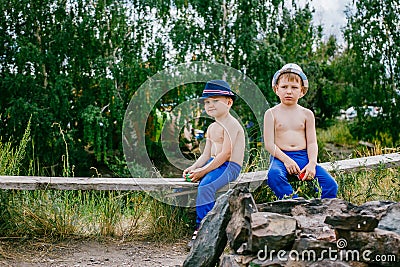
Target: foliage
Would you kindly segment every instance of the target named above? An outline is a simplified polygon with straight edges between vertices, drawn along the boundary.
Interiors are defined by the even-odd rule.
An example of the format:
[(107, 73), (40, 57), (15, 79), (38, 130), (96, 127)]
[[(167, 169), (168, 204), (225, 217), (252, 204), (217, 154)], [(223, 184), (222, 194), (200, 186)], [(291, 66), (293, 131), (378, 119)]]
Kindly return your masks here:
[[(166, 67), (189, 61), (207, 61), (225, 64), (241, 71), (252, 79), (263, 92), (270, 105), (276, 104), (277, 99), (270, 86), (271, 77), (285, 62), (297, 62), (302, 66), (310, 81), (310, 91), (300, 103), (315, 112), (318, 127), (328, 127), (341, 108), (375, 105), (383, 107), (384, 112), (379, 118), (373, 119), (360, 116), (349, 130), (353, 136), (371, 141), (384, 139), (394, 147), (399, 141), (399, 72), (399, 0), (361, 0), (347, 10), (348, 23), (344, 31), (345, 43), (341, 46), (333, 36), (324, 38), (322, 26), (313, 24), (312, 0), (301, 5), (295, 0), (288, 4), (281, 0), (231, 1), (159, 1), (113, 0), (101, 1), (13, 0), (9, 1), (1, 0), (0, 11), (0, 39), (4, 45), (0, 47), (0, 136), (6, 141), (22, 136), (25, 129), (24, 123), (31, 117), (31, 135), (33, 146), (28, 148), (27, 153), (35, 156), (34, 162), (40, 163), (47, 174), (62, 175), (66, 158), (66, 142), (69, 150), (68, 161), (70, 174), (86, 176), (92, 166), (110, 169), (118, 176), (117, 169), (124, 172), (121, 139), (123, 118), (129, 101), (144, 81)], [(146, 141), (150, 158), (156, 162), (165, 160), (156, 130), (162, 126), (169, 111), (165, 107), (173, 107), (201, 94), (202, 84), (180, 86), (163, 97), (155, 106), (147, 122)], [(248, 106), (239, 100), (233, 108), (244, 123), (255, 119)], [(254, 124), (254, 129), (248, 129), (248, 135), (252, 140), (251, 149), (256, 148), (263, 137)], [(162, 113), (161, 125), (158, 116), (158, 112)]]
[(383, 113), (377, 118), (371, 118), (368, 116), (358, 116), (355, 124), (352, 133), (359, 138), (366, 138), (370, 141), (376, 139), (380, 139), (382, 133), (388, 133), (393, 141), (389, 145), (397, 145), (399, 140), (400, 127), (399, 92), (400, 71), (398, 59), (400, 56), (400, 30), (398, 26), (400, 22), (400, 3), (398, 0), (394, 1), (382, 0), (364, 0), (356, 2), (356, 9), (347, 11), (348, 22), (344, 35), (349, 47), (344, 53), (343, 57), (348, 64), (343, 66), (343, 70), (351, 93), (352, 103), (359, 110), (358, 114), (364, 114), (361, 109), (365, 105), (371, 105), (383, 108)]
[(350, 132), (350, 128), (351, 124), (349, 125), (348, 123), (339, 121), (334, 124), (326, 129), (317, 129), (317, 134), (318, 138), (321, 143), (334, 143), (340, 145), (355, 145), (358, 143), (357, 142), (351, 134)]
[[(45, 166), (58, 166), (55, 171), (60, 173), (64, 167), (58, 163), (65, 155), (65, 141), (70, 149), (69, 161), (79, 176), (92, 165), (108, 164), (115, 151), (121, 152), (121, 128), (125, 109), (130, 98), (144, 80), (167, 65), (186, 61), (188, 57), (192, 60), (203, 60), (220, 62), (251, 73), (260, 67), (252, 63), (258, 56), (258, 45), (263, 43), (259, 35), (260, 30), (272, 41), (277, 38), (295, 40), (304, 28), (296, 31), (297, 36), (290, 38), (292, 30), (281, 27), (280, 38), (271, 30), (279, 24), (281, 14), (290, 13), (279, 0), (271, 4), (254, 1), (247, 2), (239, 1), (223, 2), (216, 6), (214, 2), (194, 1), (187, 2), (175, 1), (168, 3), (139, 1), (131, 2), (115, 1), (99, 2), (46, 0), (40, 4), (30, 1), (18, 1), (4, 2), (0, 13), (3, 23), (1, 29), (4, 46), (1, 51), (1, 64), (6, 67), (0, 69), (2, 97), (0, 107), (5, 116), (2, 122), (2, 136), (21, 136), (22, 126), (20, 121), (32, 114), (32, 137), (35, 144), (35, 154)], [(160, 146), (153, 137), (154, 132), (149, 131), (147, 137), (150, 157), (160, 157)], [(182, 94), (192, 94), (189, 87), (162, 100), (166, 102), (178, 103), (183, 100)], [(246, 120), (252, 119), (247, 107), (237, 106), (237, 112)], [(310, 27), (311, 11), (305, 11), (306, 22), (298, 15), (303, 27)], [(260, 76), (273, 71), (262, 66)], [(172, 51), (177, 51), (176, 56), (166, 55), (172, 45)], [(52, 126), (55, 122), (62, 128), (62, 133)], [(177, 16), (171, 16), (170, 9), (176, 9)], [(303, 38), (309, 49), (313, 43)], [(271, 69), (275, 69), (284, 61), (280, 60)], [(255, 139), (260, 139), (260, 133), (253, 133)], [(162, 28), (155, 29), (157, 22)], [(289, 20), (286, 25), (294, 25)], [(154, 32), (154, 36), (145, 33)], [(161, 102), (156, 108), (160, 110)]]
[(0, 175), (10, 176), (15, 175), (19, 175), (21, 172), (21, 168), (23, 163), (25, 159), (27, 146), (30, 139), (30, 135), (31, 125), (29, 121), (23, 136), (18, 146), (14, 149), (12, 142), (8, 142), (4, 143), (0, 141)]
[[(183, 208), (167, 205), (152, 198), (144, 192), (102, 191), (78, 190), (74, 191), (40, 190), (0, 190), (0, 235), (4, 237), (23, 238), (35, 237), (60, 240), (73, 237), (105, 237), (128, 238), (139, 235), (143, 237), (166, 240), (176, 239), (185, 236), (192, 232), (195, 218), (194, 210), (190, 208)], [(339, 185), (339, 197), (357, 204), (373, 200), (384, 200), (400, 201), (399, 189), (400, 185), (399, 174), (400, 168), (385, 168), (381, 167), (375, 170), (362, 170), (358, 172), (350, 173), (335, 172), (334, 176)], [(29, 138), (29, 123), (26, 132), (19, 147), (21, 151), (15, 151), (10, 152), (8, 143), (0, 146), (0, 158), (4, 159), (8, 155), (10, 159), (16, 155), (21, 155), (25, 149)], [(293, 187), (300, 196), (307, 198), (319, 197), (314, 190), (315, 185), (298, 181), (292, 182)], [(253, 194), (257, 203), (272, 201), (277, 199), (269, 188), (263, 183)], [(260, 154), (253, 166), (246, 166), (248, 170), (267, 169), (266, 155)], [(358, 156), (367, 156), (384, 153), (386, 149), (377, 145), (375, 150), (367, 151), (358, 150)], [(19, 160), (8, 166), (14, 166), (15, 174), (27, 172), (35, 175), (34, 170), (21, 170), (20, 164), (24, 158), (20, 156), (15, 156)], [(339, 131), (334, 127), (327, 129), (346, 137), (348, 130), (345, 126)], [(328, 139), (334, 135), (325, 132)], [(0, 175), (4, 175), (7, 170), (3, 169)]]
[(400, 185), (400, 168), (386, 168), (385, 166), (381, 166), (375, 170), (362, 170), (358, 172), (350, 173), (336, 173), (335, 178), (339, 185), (338, 198), (343, 199), (355, 204), (362, 204), (368, 201), (379, 200), (390, 200), (398, 202), (400, 201), (400, 195), (399, 191)]

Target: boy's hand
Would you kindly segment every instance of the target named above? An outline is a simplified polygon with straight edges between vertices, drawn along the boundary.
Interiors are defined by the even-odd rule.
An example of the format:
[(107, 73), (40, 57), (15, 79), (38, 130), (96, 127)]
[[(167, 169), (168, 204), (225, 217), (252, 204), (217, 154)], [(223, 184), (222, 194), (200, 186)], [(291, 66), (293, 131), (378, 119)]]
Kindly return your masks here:
[(303, 181), (307, 180), (309, 181), (314, 179), (316, 172), (316, 165), (311, 163), (309, 163), (300, 171), (299, 178), (299, 179)]
[(185, 178), (187, 174), (190, 174), (195, 168), (192, 166), (191, 166), (187, 168), (183, 171), (182, 177), (184, 177)]
[(192, 182), (197, 182), (201, 180), (201, 178), (203, 178), (204, 177), (206, 173), (205, 172), (202, 168), (198, 168), (196, 169), (191, 171), (190, 174), (189, 178), (190, 178)]
[(300, 169), (297, 163), (293, 160), (289, 158), (288, 160), (284, 162), (284, 164), (289, 174), (294, 175), (300, 173)]

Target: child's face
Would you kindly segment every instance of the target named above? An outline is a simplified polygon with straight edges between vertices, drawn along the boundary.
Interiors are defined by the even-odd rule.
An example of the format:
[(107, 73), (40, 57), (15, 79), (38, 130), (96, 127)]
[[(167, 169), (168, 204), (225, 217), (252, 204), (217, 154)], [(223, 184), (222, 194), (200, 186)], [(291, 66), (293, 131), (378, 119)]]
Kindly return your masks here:
[(208, 115), (212, 117), (218, 117), (223, 115), (229, 112), (229, 110), (233, 103), (233, 101), (231, 98), (223, 96), (215, 96), (207, 98), (204, 101), (205, 110)]
[(302, 85), (299, 76), (299, 79), (294, 79), (289, 76), (284, 76), (279, 78), (278, 84), (276, 86), (275, 91), (278, 96), (283, 104), (291, 105), (292, 104), (297, 104), (298, 100), (305, 95), (304, 94), (304, 93)]

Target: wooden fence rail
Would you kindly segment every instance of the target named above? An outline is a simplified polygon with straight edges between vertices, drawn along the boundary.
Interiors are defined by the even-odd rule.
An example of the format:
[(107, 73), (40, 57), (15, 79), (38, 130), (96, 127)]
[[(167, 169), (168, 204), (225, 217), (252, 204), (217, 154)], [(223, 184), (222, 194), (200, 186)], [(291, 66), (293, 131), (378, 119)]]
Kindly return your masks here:
[[(55, 189), (58, 190), (125, 190), (129, 191), (134, 190), (146, 191), (165, 190), (191, 188), (196, 187), (197, 183), (184, 182), (183, 178), (99, 178), (77, 177), (51, 177), (29, 176), (0, 176), (0, 189), (35, 190)], [(352, 171), (364, 168), (376, 168), (380, 166), (386, 168), (400, 166), (400, 153), (393, 153), (374, 156), (350, 159), (333, 162), (327, 162), (319, 164), (330, 172), (341, 171)], [(237, 180), (231, 183), (230, 187), (240, 184), (244, 184), (259, 183), (266, 179), (267, 174), (267, 170), (263, 171), (242, 173)]]

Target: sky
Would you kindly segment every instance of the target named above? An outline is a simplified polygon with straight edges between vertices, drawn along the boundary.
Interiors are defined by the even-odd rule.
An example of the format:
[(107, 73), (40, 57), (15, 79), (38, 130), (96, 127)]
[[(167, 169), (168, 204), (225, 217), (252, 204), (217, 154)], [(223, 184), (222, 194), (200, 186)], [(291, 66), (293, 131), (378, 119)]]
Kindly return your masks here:
[[(338, 39), (339, 43), (343, 41), (341, 30), (346, 24), (347, 22), (344, 12), (347, 6), (352, 4), (353, 0), (311, 0), (311, 5), (315, 7), (314, 20), (315, 24), (322, 24), (324, 29), (324, 34), (327, 36), (334, 34)], [(305, 0), (298, 0), (300, 5), (305, 3)]]

